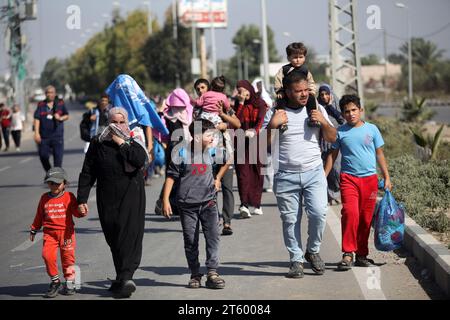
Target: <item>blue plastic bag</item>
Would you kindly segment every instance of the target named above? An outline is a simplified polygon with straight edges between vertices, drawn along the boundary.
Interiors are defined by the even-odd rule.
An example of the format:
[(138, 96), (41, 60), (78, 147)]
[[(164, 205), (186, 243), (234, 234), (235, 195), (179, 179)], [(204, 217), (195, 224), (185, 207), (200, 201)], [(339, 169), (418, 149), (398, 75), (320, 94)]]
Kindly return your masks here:
[(163, 167), (165, 164), (165, 152), (164, 148), (160, 142), (155, 139), (154, 140), (154, 161), (153, 165), (156, 166)]
[(389, 190), (385, 190), (385, 193), (382, 199), (377, 206), (374, 217), (374, 226), (375, 232), (374, 236), (376, 249), (380, 251), (390, 251), (401, 248), (404, 236), (404, 221), (405, 217), (403, 205), (398, 204)]

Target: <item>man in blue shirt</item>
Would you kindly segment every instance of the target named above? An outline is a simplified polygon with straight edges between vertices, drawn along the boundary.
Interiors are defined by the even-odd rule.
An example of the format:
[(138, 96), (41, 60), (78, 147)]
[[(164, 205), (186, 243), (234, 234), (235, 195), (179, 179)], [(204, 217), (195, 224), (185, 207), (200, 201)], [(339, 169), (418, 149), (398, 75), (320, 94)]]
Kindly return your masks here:
[(51, 154), (53, 154), (54, 162), (54, 167), (62, 167), (62, 163), (64, 150), (64, 126), (63, 122), (67, 121), (69, 118), (68, 112), (65, 106), (64, 101), (56, 97), (56, 90), (53, 86), (49, 86), (45, 90), (46, 98), (47, 99), (39, 103), (34, 115), (34, 139), (38, 146), (38, 149), (41, 162), (45, 171), (48, 171), (51, 167), (49, 159)]

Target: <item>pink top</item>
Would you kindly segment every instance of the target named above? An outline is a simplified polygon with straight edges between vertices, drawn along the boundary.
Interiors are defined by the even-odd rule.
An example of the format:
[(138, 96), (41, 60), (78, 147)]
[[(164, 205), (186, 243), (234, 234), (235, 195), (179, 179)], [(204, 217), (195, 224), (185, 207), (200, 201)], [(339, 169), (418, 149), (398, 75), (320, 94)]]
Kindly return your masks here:
[(223, 101), (226, 109), (227, 111), (230, 107), (230, 104), (228, 99), (226, 95), (222, 93), (213, 91), (209, 91), (205, 93), (198, 99), (195, 102), (197, 106), (202, 108), (204, 110), (203, 111), (211, 113), (218, 115), (219, 113), (216, 105), (219, 101)]

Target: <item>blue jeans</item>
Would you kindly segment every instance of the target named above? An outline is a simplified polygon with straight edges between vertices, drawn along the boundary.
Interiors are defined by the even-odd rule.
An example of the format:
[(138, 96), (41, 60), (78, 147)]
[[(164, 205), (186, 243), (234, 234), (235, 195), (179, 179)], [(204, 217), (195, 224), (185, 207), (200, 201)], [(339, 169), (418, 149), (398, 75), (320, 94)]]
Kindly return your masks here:
[(283, 235), (285, 244), (290, 256), (290, 261), (304, 262), (304, 254), (302, 250), (301, 233), (300, 223), (301, 224), (303, 200), (306, 209), (308, 220), (308, 231), (307, 252), (312, 253), (319, 253), (323, 234), (326, 224), (327, 202), (327, 183), (323, 168), (321, 165), (316, 168), (303, 173), (297, 172), (287, 172), (279, 171), (275, 174), (274, 181), (274, 192), (277, 199), (277, 203), (282, 221)]

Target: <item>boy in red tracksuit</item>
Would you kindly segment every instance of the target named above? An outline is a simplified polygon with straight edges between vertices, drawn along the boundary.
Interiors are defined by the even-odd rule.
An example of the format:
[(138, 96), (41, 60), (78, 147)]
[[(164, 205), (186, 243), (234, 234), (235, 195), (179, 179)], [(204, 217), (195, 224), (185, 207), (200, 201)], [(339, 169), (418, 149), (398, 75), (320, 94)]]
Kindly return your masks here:
[(80, 218), (86, 215), (78, 211), (78, 206), (76, 198), (71, 192), (66, 192), (65, 188), (68, 179), (65, 171), (61, 168), (56, 167), (49, 170), (46, 175), (45, 182), (48, 184), (50, 191), (42, 195), (37, 210), (35, 218), (30, 231), (30, 240), (33, 242), (37, 231), (42, 227), (44, 231), (42, 256), (46, 265), (47, 272), (51, 279), (51, 284), (45, 296), (47, 298), (53, 298), (57, 296), (61, 283), (59, 276), (57, 260), (57, 252), (59, 247), (66, 285), (64, 290), (64, 294), (69, 295), (75, 294), (75, 272), (74, 268), (75, 260), (75, 250), (76, 244), (74, 228), (73, 216)]
[[(369, 252), (368, 243), (372, 218), (376, 203), (378, 188), (377, 162), (385, 181), (385, 189), (391, 190), (392, 186), (383, 149), (384, 142), (381, 134), (377, 126), (361, 119), (363, 108), (359, 97), (355, 95), (344, 95), (339, 102), (346, 124), (339, 127), (336, 141), (332, 146), (333, 151), (328, 155), (325, 172), (328, 175), (340, 150), (342, 155), (340, 182), (342, 204), (342, 248), (343, 254), (342, 259), (338, 264), (338, 270), (350, 270), (353, 265), (361, 267), (369, 267), (373, 262), (367, 258)], [(355, 260), (353, 256), (355, 252)]]

